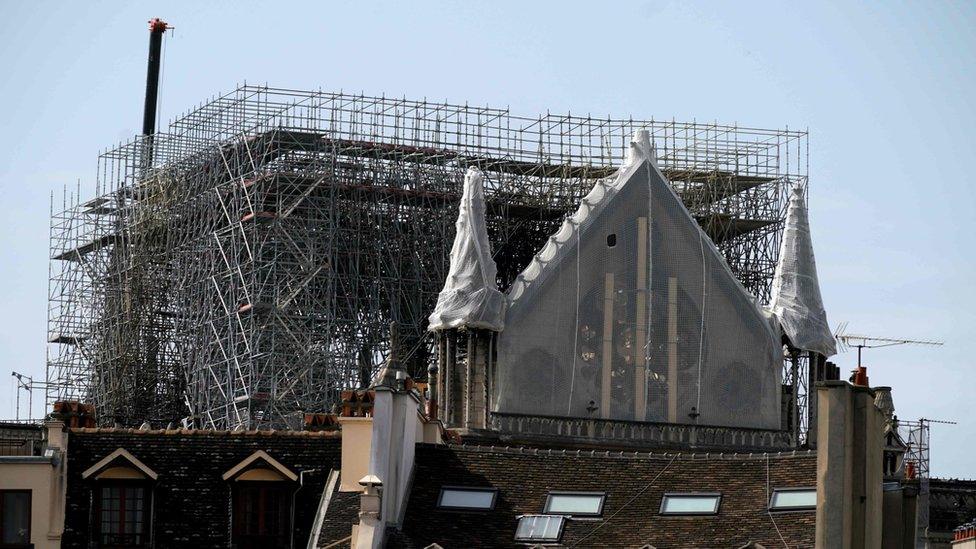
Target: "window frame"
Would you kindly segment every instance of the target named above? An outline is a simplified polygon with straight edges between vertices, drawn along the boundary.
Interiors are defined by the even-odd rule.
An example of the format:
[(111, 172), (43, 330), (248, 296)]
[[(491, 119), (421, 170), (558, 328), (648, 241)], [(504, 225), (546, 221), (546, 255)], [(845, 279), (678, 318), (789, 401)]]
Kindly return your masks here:
[[(606, 492), (596, 491), (565, 491), (553, 490), (548, 492), (542, 515), (558, 515), (574, 517), (585, 517), (589, 518), (602, 516), (607, 496)], [(554, 496), (582, 496), (599, 497), (599, 505), (596, 512), (581, 512), (577, 513), (563, 512), (556, 512), (549, 510)]]
[[(32, 512), (33, 498), (32, 489), (0, 489), (0, 548), (5, 549), (27, 549), (33, 547), (32, 536)], [(3, 496), (7, 494), (27, 494), (27, 543), (6, 543), (2, 542), (2, 530)]]
[[(481, 487), (463, 486), (445, 485), (440, 487), (436, 505), (437, 510), (457, 512), (488, 512), (494, 510), (498, 499), (498, 488), (492, 487)], [(452, 506), (446, 506), (442, 504), (444, 491), (456, 491), (479, 492), (490, 492), (492, 496), (490, 507), (474, 507)]]
[[(113, 549), (118, 548), (146, 548), (152, 546), (153, 524), (153, 487), (150, 481), (143, 479), (98, 479), (92, 489), (94, 493), (92, 520), (92, 528), (95, 540), (95, 546), (99, 548)], [(136, 488), (142, 490), (141, 544), (135, 545), (130, 543), (108, 544), (103, 542), (102, 512), (103, 508), (103, 499), (102, 492), (103, 488), (116, 488), (123, 491), (128, 488)], [(124, 516), (126, 511), (121, 498), (118, 513)]]
[[(714, 516), (719, 514), (723, 497), (722, 492), (667, 492), (662, 495), (659, 514), (663, 516)], [(688, 511), (678, 512), (665, 510), (669, 498), (691, 498), (689, 497), (710, 498), (716, 499), (713, 511)]]
[[(264, 480), (246, 481), (235, 481), (231, 487), (231, 542), (234, 547), (267, 547), (272, 549), (277, 546), (270, 543), (275, 541), (289, 543), (294, 530), (295, 518), (295, 506), (294, 496), (297, 488), (293, 483), (286, 480), (278, 481), (268, 481)], [(268, 496), (269, 492), (274, 492), (276, 496), (281, 496), (285, 506), (284, 511), (278, 518), (284, 518), (283, 527), (280, 533), (271, 534), (259, 532), (251, 533), (241, 530), (249, 521), (241, 504), (246, 492), (250, 493), (255, 490), (258, 492), (261, 511), (268, 511), (264, 506), (271, 500)], [(263, 523), (268, 516), (264, 515), (259, 519), (259, 523)]]
[[(523, 543), (544, 544), (560, 544), (565, 531), (569, 516), (560, 514), (526, 514), (517, 516), (516, 526), (514, 536), (514, 541)], [(520, 538), (518, 535), (519, 527), (523, 519), (528, 518), (537, 518), (540, 517), (545, 518), (550, 520), (555, 519), (559, 519), (559, 529), (556, 538)]]
[[(804, 512), (815, 511), (817, 507), (816, 502), (816, 487), (809, 487), (772, 488), (767, 509), (771, 512)], [(788, 492), (812, 492), (814, 493), (814, 504), (811, 506), (784, 506), (774, 507), (773, 504), (777, 493)]]

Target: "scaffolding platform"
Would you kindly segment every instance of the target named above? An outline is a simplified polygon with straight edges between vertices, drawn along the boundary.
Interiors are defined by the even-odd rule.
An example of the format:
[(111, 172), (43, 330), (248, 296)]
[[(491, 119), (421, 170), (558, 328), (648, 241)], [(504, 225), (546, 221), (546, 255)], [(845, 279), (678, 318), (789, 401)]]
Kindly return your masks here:
[(115, 242), (116, 235), (105, 235), (96, 239), (73, 248), (54, 255), (51, 259), (61, 261), (80, 261), (86, 255), (92, 252), (100, 250), (109, 246)]
[[(102, 424), (163, 424), (185, 420), (198, 427), (223, 428), (301, 427), (306, 414), (330, 413), (343, 391), (365, 387), (388, 352), (388, 325), (396, 320), (410, 373), (422, 379), (434, 355), (426, 321), (444, 282), (465, 170), (473, 165), (485, 172), (486, 223), (504, 291), (597, 181), (614, 175), (635, 130), (648, 129), (660, 167), (678, 195), (718, 247), (736, 277), (761, 301), (767, 299), (777, 257), (788, 191), (807, 182), (807, 133), (795, 130), (744, 128), (736, 125), (550, 114), (525, 118), (501, 109), (329, 92), (243, 86), (175, 118), (162, 133), (129, 141), (100, 155), (94, 196), (66, 195), (62, 209), (52, 213), (49, 334), (58, 334), (48, 347), (48, 400), (79, 398), (94, 403)], [(68, 344), (72, 334), (87, 334), (84, 345)], [(241, 395), (267, 395), (267, 399), (236, 399)]]

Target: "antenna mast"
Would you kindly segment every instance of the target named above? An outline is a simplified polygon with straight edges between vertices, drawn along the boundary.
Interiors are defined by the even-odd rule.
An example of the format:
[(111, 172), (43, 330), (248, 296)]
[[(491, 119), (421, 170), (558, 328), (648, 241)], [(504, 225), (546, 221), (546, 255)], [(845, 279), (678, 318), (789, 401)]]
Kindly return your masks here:
[(26, 390), (28, 394), (28, 409), (27, 418), (28, 420), (32, 419), (32, 396), (35, 383), (31, 376), (21, 374), (15, 371), (12, 371), (12, 375), (16, 380), (17, 385), (16, 402), (16, 421), (20, 421), (20, 394), (21, 390)]
[(839, 344), (839, 351), (843, 352), (853, 348), (857, 348), (858, 354), (858, 360), (857, 365), (860, 369), (862, 365), (862, 350), (868, 348), (878, 348), (902, 345), (919, 345), (942, 346), (945, 342), (932, 340), (925, 340), (903, 339), (870, 336), (858, 334), (852, 334), (846, 333), (847, 323), (845, 322), (840, 325), (834, 335)]

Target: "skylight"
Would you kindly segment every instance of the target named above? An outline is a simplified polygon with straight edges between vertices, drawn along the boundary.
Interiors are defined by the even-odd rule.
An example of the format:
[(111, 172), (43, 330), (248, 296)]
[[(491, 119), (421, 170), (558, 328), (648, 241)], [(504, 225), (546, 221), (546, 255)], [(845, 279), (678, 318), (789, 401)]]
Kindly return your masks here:
[(556, 514), (578, 516), (601, 516), (603, 505), (605, 498), (605, 494), (601, 492), (550, 492), (547, 499), (544, 511), (547, 514)]
[(439, 497), (437, 506), (441, 509), (468, 510), (490, 510), (494, 508), (497, 493), (497, 489), (493, 488), (463, 487), (442, 487)]
[(561, 538), (566, 517), (558, 515), (526, 515), (519, 517), (515, 538), (516, 541), (545, 542), (558, 542)]
[(770, 510), (812, 510), (816, 508), (816, 488), (778, 488), (773, 491), (769, 506)]
[(717, 514), (722, 495), (718, 493), (669, 493), (664, 495), (661, 505), (660, 514), (665, 515), (708, 515)]

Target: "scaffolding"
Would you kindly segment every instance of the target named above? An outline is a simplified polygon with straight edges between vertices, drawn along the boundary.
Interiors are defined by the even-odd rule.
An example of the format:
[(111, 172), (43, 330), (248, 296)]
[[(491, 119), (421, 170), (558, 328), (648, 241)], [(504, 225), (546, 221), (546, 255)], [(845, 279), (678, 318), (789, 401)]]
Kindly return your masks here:
[(755, 129), (730, 125), (547, 114), (533, 118), (514, 116), (504, 109), (247, 85), (205, 103), (171, 122), (166, 132), (140, 137), (100, 155), (94, 199), (82, 200), (80, 190), (64, 195), (62, 209), (52, 213), (47, 401), (79, 399), (95, 404), (100, 424), (178, 423), (209, 428), (299, 427), (305, 414), (330, 411), (343, 389), (365, 386), (388, 352), (387, 327), (396, 320), (410, 373), (423, 377), (434, 354), (425, 324), (444, 279), (465, 169), (473, 165), (484, 171), (489, 234), (498, 268), (499, 285), (504, 291), (595, 182), (614, 174), (635, 129), (648, 129), (662, 169), (694, 216), (727, 259), (734, 273), (762, 302), (767, 301), (789, 190), (807, 182), (807, 135), (804, 131)]
[(916, 533), (917, 540), (922, 540), (928, 533), (930, 514), (930, 448), (931, 443), (930, 434), (930, 422), (945, 423), (941, 421), (922, 418), (917, 421), (900, 421), (896, 419), (897, 431), (908, 447), (903, 460), (907, 479), (918, 479), (918, 512), (916, 518)]

